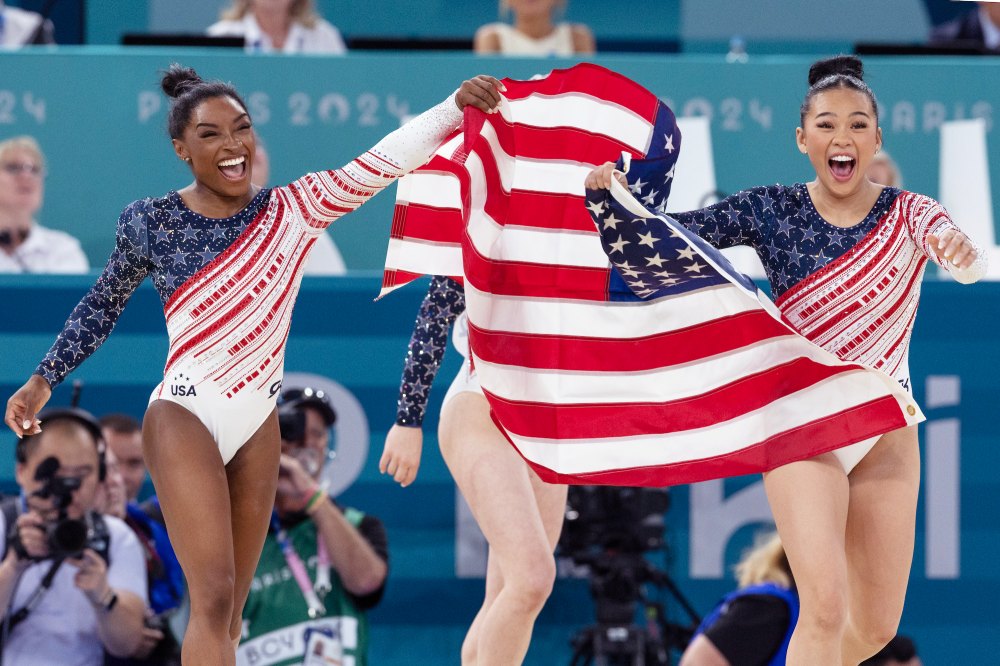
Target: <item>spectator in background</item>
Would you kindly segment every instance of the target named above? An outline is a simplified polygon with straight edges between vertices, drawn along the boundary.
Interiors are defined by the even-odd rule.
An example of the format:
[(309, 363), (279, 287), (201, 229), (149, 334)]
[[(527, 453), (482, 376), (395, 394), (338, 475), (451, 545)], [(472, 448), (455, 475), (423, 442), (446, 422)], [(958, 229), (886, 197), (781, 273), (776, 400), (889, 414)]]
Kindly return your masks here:
[(46, 171), (44, 157), (36, 141), (28, 136), (19, 136), (0, 142), (0, 273), (86, 273), (89, 269), (89, 264), (77, 240), (68, 234), (41, 226), (34, 218), (42, 206)]
[(931, 45), (948, 46), (965, 46), (982, 48), (996, 51), (1000, 50), (1000, 2), (978, 2), (976, 7), (963, 14), (955, 20), (933, 27), (930, 36)]
[(346, 46), (340, 32), (317, 13), (313, 0), (234, 0), (230, 6), (222, 12), (221, 20), (208, 28), (208, 34), (215, 36), (243, 36), (246, 41), (246, 50), (252, 52), (313, 53), (342, 54), (346, 52)]
[(859, 666), (922, 666), (923, 662), (918, 655), (913, 641), (909, 637), (897, 635), (878, 653), (872, 657), (862, 662)]
[(475, 52), (481, 54), (491, 54), (537, 56), (568, 56), (576, 54), (593, 54), (596, 48), (594, 36), (586, 25), (556, 22), (556, 14), (565, 10), (567, 0), (500, 0), (500, 15), (503, 20), (513, 14), (512, 24), (505, 22), (490, 23), (479, 28), (475, 34), (473, 47)]
[(694, 638), (682, 656), (680, 666), (776, 666), (785, 664), (785, 656), (798, 616), (799, 603), (790, 566), (779, 537), (775, 533), (747, 553), (735, 569), (740, 587), (727, 596), (701, 623)]
[[(108, 512), (123, 519), (136, 535), (142, 546), (145, 559), (150, 612), (139, 651), (134, 656), (143, 660), (123, 663), (136, 664), (180, 664), (179, 644), (164, 620), (180, 607), (184, 596), (184, 578), (161, 518), (157, 519), (138, 504), (138, 497), (146, 477), (146, 469), (142, 452), (142, 427), (137, 420), (127, 414), (109, 414), (100, 419), (102, 433), (108, 447), (108, 498), (111, 502)], [(117, 502), (116, 477), (121, 479), (122, 502)], [(149, 505), (156, 508), (153, 513), (159, 515), (159, 508), (154, 497)]]
[(889, 154), (883, 150), (876, 154), (869, 165), (867, 172), (867, 176), (872, 182), (887, 186), (898, 188), (902, 188), (902, 177), (898, 166)]
[[(6, 535), (0, 572), (0, 611), (7, 635), (2, 647), (4, 664), (59, 664), (63, 666), (92, 666), (103, 663), (105, 650), (115, 656), (131, 656), (139, 646), (146, 607), (146, 587), (141, 547), (132, 531), (119, 519), (98, 512), (95, 502), (99, 484), (103, 482), (101, 433), (97, 422), (80, 410), (43, 410), (44, 432), (25, 437), (17, 443), (15, 474), (22, 496), (4, 501), (0, 533)], [(85, 549), (70, 554), (55, 552), (45, 529), (63, 517), (88, 523)], [(69, 503), (60, 511), (55, 501), (62, 495)], [(66, 550), (77, 547), (63, 540)]]
[(329, 451), (329, 430), (337, 416), (324, 392), (307, 389), (287, 389), (280, 397), (279, 420), (283, 444), (274, 514), (244, 610), (243, 637), (236, 656), (238, 665), (259, 664), (264, 657), (270, 666), (287, 666), (304, 663), (306, 655), (321, 655), (334, 663), (351, 663), (362, 666), (367, 663), (368, 634), (366, 613), (381, 601), (388, 571), (387, 536), (381, 521), (356, 509), (337, 505), (319, 482)]
[(43, 18), (40, 14), (14, 7), (7, 7), (4, 1), (0, 0), (0, 49), (13, 49), (32, 44), (54, 44), (54, 27), (51, 21)]
[[(304, 270), (304, 275), (315, 276), (334, 276), (346, 274), (347, 268), (343, 257), (333, 239), (329, 228), (316, 237), (315, 243), (311, 254), (307, 260)], [(252, 167), (251, 182), (261, 188), (266, 187), (270, 176), (270, 157), (262, 138), (255, 132), (256, 148)]]

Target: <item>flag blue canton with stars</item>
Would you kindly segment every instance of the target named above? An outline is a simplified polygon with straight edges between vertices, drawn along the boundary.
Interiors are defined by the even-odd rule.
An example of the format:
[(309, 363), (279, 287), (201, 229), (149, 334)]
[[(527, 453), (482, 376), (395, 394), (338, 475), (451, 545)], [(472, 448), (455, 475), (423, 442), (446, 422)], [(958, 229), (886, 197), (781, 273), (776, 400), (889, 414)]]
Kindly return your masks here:
[[(631, 208), (614, 196), (610, 190), (587, 190), (587, 205), (600, 233), (602, 245), (615, 269), (609, 281), (608, 298), (613, 301), (647, 300), (684, 293), (728, 283), (736, 283), (753, 293), (757, 291), (756, 285), (747, 277), (735, 270), (721, 252), (665, 214), (670, 187), (672, 183), (679, 144), (679, 131), (677, 139), (666, 154), (645, 160), (631, 160), (628, 169), (629, 193), (634, 199)], [(624, 171), (624, 160), (620, 159), (616, 168)]]

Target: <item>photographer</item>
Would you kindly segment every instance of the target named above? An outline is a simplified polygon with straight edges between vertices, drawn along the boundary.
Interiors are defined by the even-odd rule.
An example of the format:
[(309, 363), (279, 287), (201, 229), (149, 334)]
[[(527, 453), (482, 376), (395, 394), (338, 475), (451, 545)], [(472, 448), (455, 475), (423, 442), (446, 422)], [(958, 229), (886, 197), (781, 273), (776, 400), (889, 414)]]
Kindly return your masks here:
[(270, 666), (300, 665), (308, 654), (365, 665), (368, 640), (366, 612), (381, 601), (388, 570), (387, 537), (381, 521), (352, 508), (338, 506), (319, 482), (328, 453), (330, 431), (337, 416), (324, 392), (307, 389), (287, 389), (280, 397), (279, 420), (283, 442), (274, 514), (244, 610), (244, 633), (237, 654), (237, 664), (259, 664), (265, 654)]
[(38, 415), (45, 429), (42, 433), (24, 437), (17, 445), (16, 479), (21, 489), (21, 497), (4, 500), (0, 530), (7, 535), (0, 572), (0, 611), (2, 615), (2, 664), (21, 666), (49, 664), (89, 666), (103, 662), (105, 650), (115, 656), (128, 656), (136, 650), (142, 633), (145, 610), (146, 586), (142, 553), (135, 536), (121, 520), (94, 512), (97, 489), (104, 476), (103, 444), (98, 424), (81, 410), (49, 410)]

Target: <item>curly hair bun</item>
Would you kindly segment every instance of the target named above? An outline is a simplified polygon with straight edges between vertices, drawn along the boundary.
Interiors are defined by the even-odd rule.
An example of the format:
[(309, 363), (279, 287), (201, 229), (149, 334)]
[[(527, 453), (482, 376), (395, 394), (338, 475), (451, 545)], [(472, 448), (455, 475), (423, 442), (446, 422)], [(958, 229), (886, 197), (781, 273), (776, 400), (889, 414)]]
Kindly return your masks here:
[(191, 88), (202, 82), (202, 78), (197, 73), (194, 69), (182, 66), (177, 63), (172, 63), (164, 74), (161, 80), (161, 87), (164, 93), (169, 97), (174, 98), (178, 97)]
[(815, 62), (810, 68), (808, 78), (809, 87), (827, 77), (837, 75), (846, 75), (863, 81), (863, 62), (855, 56), (845, 55), (840, 55)]

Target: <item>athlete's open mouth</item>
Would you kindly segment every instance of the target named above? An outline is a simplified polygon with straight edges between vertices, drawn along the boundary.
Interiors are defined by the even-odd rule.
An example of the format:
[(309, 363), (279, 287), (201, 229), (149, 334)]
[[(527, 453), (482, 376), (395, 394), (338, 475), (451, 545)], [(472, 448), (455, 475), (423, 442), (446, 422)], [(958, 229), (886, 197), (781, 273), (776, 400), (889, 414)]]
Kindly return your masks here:
[(856, 166), (856, 160), (852, 157), (848, 155), (835, 155), (828, 160), (828, 162), (831, 172), (835, 179), (839, 181), (847, 181), (853, 176)]
[(234, 158), (218, 162), (218, 167), (222, 173), (227, 179), (236, 181), (241, 179), (245, 176), (247, 167), (245, 155)]

